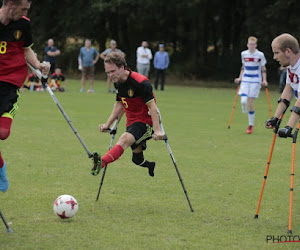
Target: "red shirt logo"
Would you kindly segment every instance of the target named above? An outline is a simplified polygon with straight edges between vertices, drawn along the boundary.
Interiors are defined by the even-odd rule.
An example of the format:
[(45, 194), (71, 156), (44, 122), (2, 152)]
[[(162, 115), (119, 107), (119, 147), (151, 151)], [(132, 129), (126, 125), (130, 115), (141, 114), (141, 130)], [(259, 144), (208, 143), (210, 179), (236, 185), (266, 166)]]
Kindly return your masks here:
[(299, 76), (298, 75), (291, 72), (289, 68), (288, 70), (288, 76), (291, 82), (291, 83), (298, 84), (299, 84)]
[(258, 58), (244, 58), (244, 61), (247, 62), (259, 62), (262, 60), (260, 58), (256, 59)]

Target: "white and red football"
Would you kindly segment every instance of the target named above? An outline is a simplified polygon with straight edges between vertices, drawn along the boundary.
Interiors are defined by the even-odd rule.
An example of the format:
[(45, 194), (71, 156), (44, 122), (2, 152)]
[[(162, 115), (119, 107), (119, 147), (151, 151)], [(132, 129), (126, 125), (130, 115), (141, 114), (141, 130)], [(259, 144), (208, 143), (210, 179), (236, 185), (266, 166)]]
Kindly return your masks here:
[(62, 219), (66, 219), (71, 218), (75, 216), (78, 210), (78, 203), (76, 199), (73, 196), (64, 194), (58, 197), (54, 202), (53, 208), (55, 213), (56, 214)]

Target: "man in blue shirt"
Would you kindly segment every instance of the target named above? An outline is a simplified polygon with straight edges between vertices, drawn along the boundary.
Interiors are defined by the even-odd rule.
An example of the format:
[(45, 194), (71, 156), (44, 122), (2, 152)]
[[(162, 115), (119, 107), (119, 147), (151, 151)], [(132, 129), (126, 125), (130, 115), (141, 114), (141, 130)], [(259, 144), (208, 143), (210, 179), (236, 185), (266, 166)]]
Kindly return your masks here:
[(159, 78), (161, 78), (161, 88), (160, 90), (164, 91), (165, 77), (165, 72), (169, 65), (169, 58), (168, 54), (164, 49), (164, 44), (159, 44), (159, 51), (156, 52), (154, 58), (155, 77), (154, 86), (155, 90), (157, 90), (158, 86)]
[(53, 72), (54, 73), (56, 66), (56, 58), (59, 54), (60, 56), (60, 50), (58, 48), (54, 46), (54, 41), (53, 39), (49, 39), (48, 41), (48, 45), (45, 47), (44, 52), (44, 59), (45, 61), (50, 63), (51, 65), (50, 71), (52, 75)]
[(82, 77), (81, 81), (82, 87), (80, 91), (80, 92), (84, 92), (86, 80), (88, 77), (90, 84), (90, 89), (86, 92), (91, 93), (95, 92), (94, 91), (93, 87), (94, 73), (94, 66), (97, 62), (99, 58), (99, 53), (95, 48), (91, 47), (91, 40), (87, 39), (85, 41), (85, 46), (81, 47), (78, 59), (79, 66), (79, 70), (82, 70)]

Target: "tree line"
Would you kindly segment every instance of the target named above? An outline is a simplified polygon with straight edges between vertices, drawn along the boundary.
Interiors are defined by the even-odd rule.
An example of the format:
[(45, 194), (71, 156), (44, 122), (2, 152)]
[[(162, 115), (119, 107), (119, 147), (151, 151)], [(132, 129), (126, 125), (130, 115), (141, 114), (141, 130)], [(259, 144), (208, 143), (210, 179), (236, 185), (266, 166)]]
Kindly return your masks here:
[(66, 0), (62, 1), (52, 0), (45, 1), (33, 1), (28, 15), (32, 22), (32, 31), (35, 44), (34, 48), (40, 56), (48, 38), (53, 38), (62, 53), (58, 62), (65, 71), (71, 71), (77, 68), (77, 58), (79, 49), (83, 44), (84, 38), (89, 38), (96, 44), (100, 52), (106, 48), (108, 40), (113, 39), (117, 41), (118, 47), (124, 51), (129, 65), (134, 69), (136, 58), (136, 49), (143, 40), (148, 40), (152, 52), (156, 52), (158, 43), (164, 43), (170, 56), (171, 64), (169, 72), (180, 78), (213, 79), (232, 79), (238, 76), (241, 64), (240, 52), (246, 49), (247, 38), (251, 35), (258, 37), (258, 49), (264, 52), (267, 59), (268, 78), (278, 78), (277, 71), (279, 64), (274, 61), (270, 45), (274, 37), (282, 33), (288, 32), (300, 40), (300, 28), (297, 15), (300, 11), (300, 2), (296, 0), (232, 0), (228, 1), (214, 0), (153, 0), (149, 1), (141, 0), (94, 0), (76, 1)]

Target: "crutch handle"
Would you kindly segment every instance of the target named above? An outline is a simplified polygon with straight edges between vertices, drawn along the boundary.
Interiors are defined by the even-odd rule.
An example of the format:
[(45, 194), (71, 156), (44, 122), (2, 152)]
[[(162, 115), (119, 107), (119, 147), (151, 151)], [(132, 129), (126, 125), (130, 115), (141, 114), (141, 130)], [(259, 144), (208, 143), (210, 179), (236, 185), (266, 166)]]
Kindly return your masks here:
[(48, 88), (47, 87), (48, 81), (48, 77), (46, 78), (45, 79), (44, 74), (41, 79), (41, 82), (44, 89)]
[(168, 140), (168, 138), (166, 134), (165, 134), (160, 138), (158, 139), (158, 136), (155, 134), (152, 135), (153, 139), (157, 140)]
[[(110, 135), (115, 135), (117, 132), (117, 128), (119, 121), (119, 119), (116, 119), (113, 124), (111, 128), (109, 128), (102, 130), (102, 132), (112, 134)], [(102, 125), (101, 126), (102, 128)]]
[(102, 132), (107, 133), (111, 132), (111, 129), (109, 128), (106, 129), (101, 131)]
[(168, 138), (166, 134), (165, 134), (162, 139), (163, 140), (168, 140)]
[(117, 133), (117, 129), (111, 129), (109, 128), (104, 130), (101, 132), (112, 134), (110, 135), (115, 135)]

